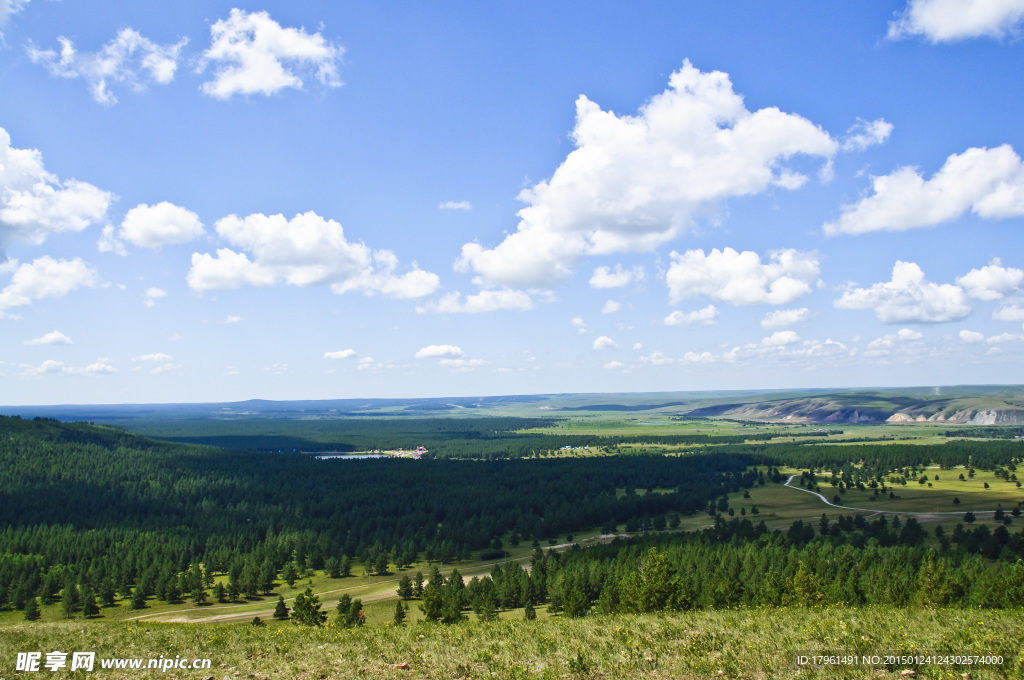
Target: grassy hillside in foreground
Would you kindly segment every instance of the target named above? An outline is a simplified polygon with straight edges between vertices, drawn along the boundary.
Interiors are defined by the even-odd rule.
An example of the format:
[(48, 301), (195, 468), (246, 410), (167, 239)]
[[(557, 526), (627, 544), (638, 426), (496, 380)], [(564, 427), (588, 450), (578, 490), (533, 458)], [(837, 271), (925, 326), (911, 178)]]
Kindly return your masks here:
[[(162, 656), (212, 659), (211, 670), (172, 670), (168, 676), (183, 678), (494, 678), (501, 679), (608, 678), (854, 678), (881, 677), (883, 670), (898, 678), (904, 669), (915, 669), (917, 678), (959, 678), (968, 671), (972, 680), (1024, 677), (1024, 619), (1019, 612), (869, 608), (790, 609), (697, 612), (576, 619), (554, 618), (525, 621), (469, 622), (459, 625), (368, 626), (360, 629), (301, 628), (285, 621), (258, 628), (247, 625), (107, 624), (83, 626), (78, 622), (8, 627), (0, 639), (0, 676), (13, 677), (16, 653), (20, 651), (96, 651), (98, 678), (128, 678), (155, 671), (101, 670), (98, 659), (114, 657), (158, 658)], [(797, 666), (797, 656), (818, 653), (868, 655), (917, 654), (970, 654), (1002, 656), (1002, 665), (944, 666), (911, 663), (835, 666)]]

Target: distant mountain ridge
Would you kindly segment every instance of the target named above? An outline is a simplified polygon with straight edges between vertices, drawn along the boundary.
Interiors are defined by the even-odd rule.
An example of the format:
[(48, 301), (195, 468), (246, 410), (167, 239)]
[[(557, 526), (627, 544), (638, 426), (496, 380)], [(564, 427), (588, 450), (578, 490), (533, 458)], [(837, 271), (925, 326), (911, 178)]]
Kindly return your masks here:
[(410, 417), (471, 415), (582, 416), (616, 413), (635, 415), (646, 414), (675, 417), (701, 417), (818, 424), (898, 423), (927, 422), (971, 425), (1024, 426), (1024, 385), (963, 385), (957, 386), (889, 388), (845, 390), (829, 389), (623, 393), (581, 393), (413, 398), (362, 398), (280, 401), (257, 399), (236, 402), (160, 404), (0, 406), (1, 415), (41, 416), (62, 420), (97, 421), (170, 420), (327, 419), (351, 417)]

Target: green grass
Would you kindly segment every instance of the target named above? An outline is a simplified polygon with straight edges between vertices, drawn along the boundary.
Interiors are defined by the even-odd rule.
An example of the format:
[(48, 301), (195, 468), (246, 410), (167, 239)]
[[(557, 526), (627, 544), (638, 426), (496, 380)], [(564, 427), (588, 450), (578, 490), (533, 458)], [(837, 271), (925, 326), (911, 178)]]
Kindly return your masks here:
[[(12, 669), (18, 651), (95, 651), (98, 658), (176, 656), (212, 659), (212, 671), (170, 671), (174, 678), (220, 678), (492, 678), (512, 680), (570, 678), (634, 679), (645, 678), (855, 678), (879, 677), (879, 670), (898, 675), (911, 664), (828, 667), (797, 666), (797, 656), (818, 653), (868, 655), (939, 653), (1002, 655), (1003, 665), (988, 667), (916, 666), (917, 678), (956, 678), (969, 670), (972, 680), (1020, 677), (1024, 672), (1024, 619), (1019, 611), (983, 611), (868, 608), (798, 609), (702, 611), (635, 616), (569, 618), (551, 617), (529, 622), (513, 619), (445, 626), (435, 624), (367, 625), (360, 629), (304, 628), (274, 621), (261, 629), (244, 624), (197, 625), (140, 623), (83, 625), (79, 623), (23, 624), (5, 629), (0, 641), (0, 677), (21, 677)], [(139, 677), (140, 671), (96, 670), (97, 678)]]

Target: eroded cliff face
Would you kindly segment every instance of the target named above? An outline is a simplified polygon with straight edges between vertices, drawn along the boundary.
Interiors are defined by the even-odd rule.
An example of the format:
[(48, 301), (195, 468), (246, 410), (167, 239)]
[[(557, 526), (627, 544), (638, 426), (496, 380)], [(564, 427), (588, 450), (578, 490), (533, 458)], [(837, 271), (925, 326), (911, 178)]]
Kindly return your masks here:
[(885, 420), (890, 423), (931, 422), (945, 422), (969, 425), (1024, 425), (1024, 409), (998, 409), (984, 410), (964, 409), (952, 413), (940, 412), (928, 416), (903, 412), (896, 413)]

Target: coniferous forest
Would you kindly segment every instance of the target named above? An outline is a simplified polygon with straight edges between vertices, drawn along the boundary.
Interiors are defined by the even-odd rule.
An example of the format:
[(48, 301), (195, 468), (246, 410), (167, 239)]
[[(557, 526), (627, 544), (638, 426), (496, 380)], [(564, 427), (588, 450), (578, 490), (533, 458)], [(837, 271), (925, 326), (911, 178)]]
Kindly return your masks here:
[[(982, 468), (1015, 469), (1020, 444), (1012, 441), (953, 442), (940, 446), (885, 444), (856, 446), (777, 444), (724, 445), (683, 456), (643, 455), (556, 457), (324, 460), (301, 454), (238, 450), (150, 439), (111, 427), (14, 417), (0, 420), (0, 608), (24, 610), (59, 601), (71, 611), (124, 599), (141, 608), (150, 597), (169, 602), (212, 597), (225, 602), (272, 591), (275, 581), (314, 569), (344, 576), (357, 562), (372, 574), (424, 560), (442, 564), (503, 555), (502, 541), (535, 543), (532, 569), (512, 562), (464, 585), (457, 571), (445, 578), (436, 570), (419, 590), (427, 619), (457, 622), (471, 609), (484, 619), (503, 609), (541, 605), (570, 617), (603, 613), (823, 604), (982, 607), (1024, 606), (1024, 533), (1007, 524), (961, 526), (929, 548), (929, 534), (914, 518), (840, 514), (769, 531), (758, 516), (731, 517), (726, 494), (783, 482), (778, 466), (832, 471), (833, 480), (863, 486), (903, 468), (933, 462), (945, 468), (968, 464)], [(540, 550), (540, 541), (596, 527), (613, 534), (621, 524), (632, 537), (564, 552)], [(678, 527), (682, 518), (702, 514), (713, 519), (713, 526), (699, 531), (641, 533)], [(662, 492), (639, 495), (631, 490), (655, 488)]]

